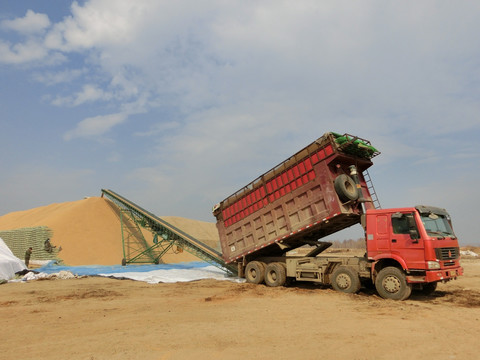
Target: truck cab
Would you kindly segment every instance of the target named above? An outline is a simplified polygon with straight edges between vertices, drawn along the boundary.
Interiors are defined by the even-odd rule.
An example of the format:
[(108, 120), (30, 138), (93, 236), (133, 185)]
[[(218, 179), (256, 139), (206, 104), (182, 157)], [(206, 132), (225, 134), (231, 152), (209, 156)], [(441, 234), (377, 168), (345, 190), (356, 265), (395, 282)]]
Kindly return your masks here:
[(445, 209), (429, 206), (420, 205), (412, 208), (402, 208), (379, 210), (367, 210), (365, 226), (367, 253), (368, 259), (373, 262), (372, 271), (373, 278), (386, 267), (396, 267), (406, 272), (406, 282), (413, 285), (417, 284), (420, 289), (434, 290), (439, 281), (445, 282), (454, 279), (463, 274), (463, 270), (460, 264), (460, 255), (458, 241), (453, 231), (449, 214)]

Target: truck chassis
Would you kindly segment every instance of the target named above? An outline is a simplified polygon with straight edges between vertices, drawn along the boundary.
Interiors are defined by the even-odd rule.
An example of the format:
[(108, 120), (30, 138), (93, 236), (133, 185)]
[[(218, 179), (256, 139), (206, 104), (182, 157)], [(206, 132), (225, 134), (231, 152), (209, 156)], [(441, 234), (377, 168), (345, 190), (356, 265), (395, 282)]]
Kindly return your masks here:
[(245, 277), (248, 283), (260, 284), (264, 283), (268, 286), (274, 287), (287, 285), (295, 281), (316, 283), (324, 285), (331, 285), (335, 290), (346, 293), (357, 293), (364, 284), (373, 283), (379, 295), (383, 298), (395, 300), (405, 300), (411, 295), (413, 288), (420, 290), (425, 296), (435, 291), (437, 282), (429, 283), (414, 284), (407, 281), (407, 275), (404, 270), (393, 264), (385, 263), (379, 265), (362, 256), (331, 256), (323, 255), (318, 257), (306, 256), (293, 256), (263, 257), (249, 262), (244, 266), (238, 262), (240, 275)]

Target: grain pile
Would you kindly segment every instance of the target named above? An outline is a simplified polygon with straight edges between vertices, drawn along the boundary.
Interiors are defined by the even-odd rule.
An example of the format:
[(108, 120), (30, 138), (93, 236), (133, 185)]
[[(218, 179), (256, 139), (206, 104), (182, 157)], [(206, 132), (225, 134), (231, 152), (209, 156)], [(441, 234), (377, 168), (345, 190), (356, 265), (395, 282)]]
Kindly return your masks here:
[[(52, 244), (63, 249), (59, 253), (59, 257), (68, 265), (113, 265), (120, 264), (123, 257), (121, 227), (118, 210), (109, 200), (99, 197), (91, 197), (81, 200), (49, 205), (28, 210), (10, 213), (0, 217), (0, 230), (11, 230), (26, 227), (47, 226), (54, 232), (51, 240)], [(218, 248), (218, 234), (214, 223), (199, 221), (177, 217), (161, 217), (166, 221), (188, 234), (214, 248)], [(187, 252), (177, 253), (170, 251), (161, 259), (165, 262), (170, 263), (188, 261), (196, 261), (200, 260)], [(148, 241), (148, 234), (145, 235)]]

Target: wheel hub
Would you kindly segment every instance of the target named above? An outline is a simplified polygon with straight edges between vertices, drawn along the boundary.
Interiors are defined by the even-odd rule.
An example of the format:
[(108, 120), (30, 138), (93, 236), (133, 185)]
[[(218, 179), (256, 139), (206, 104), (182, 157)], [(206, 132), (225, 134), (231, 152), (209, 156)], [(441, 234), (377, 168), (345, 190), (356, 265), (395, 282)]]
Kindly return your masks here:
[(383, 287), (387, 292), (391, 293), (395, 293), (401, 290), (401, 283), (399, 279), (397, 277), (393, 276), (387, 276), (383, 281)]
[(277, 274), (274, 272), (270, 272), (269, 275), (269, 277), (273, 282), (277, 280)]
[(337, 276), (336, 280), (338, 287), (342, 289), (346, 289), (350, 287), (351, 285), (351, 281), (350, 277), (345, 274), (341, 274)]

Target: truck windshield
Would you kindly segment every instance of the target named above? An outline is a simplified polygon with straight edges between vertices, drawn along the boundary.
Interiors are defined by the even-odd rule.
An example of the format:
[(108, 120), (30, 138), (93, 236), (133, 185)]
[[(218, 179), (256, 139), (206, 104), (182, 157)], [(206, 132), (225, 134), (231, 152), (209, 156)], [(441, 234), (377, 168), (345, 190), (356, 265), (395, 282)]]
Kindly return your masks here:
[(424, 225), (426, 231), (428, 235), (434, 236), (439, 238), (443, 238), (447, 236), (450, 237), (455, 238), (453, 230), (450, 224), (450, 218), (444, 215), (439, 215), (432, 213), (428, 214), (421, 214), (421, 218)]

